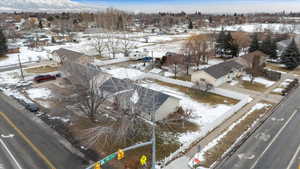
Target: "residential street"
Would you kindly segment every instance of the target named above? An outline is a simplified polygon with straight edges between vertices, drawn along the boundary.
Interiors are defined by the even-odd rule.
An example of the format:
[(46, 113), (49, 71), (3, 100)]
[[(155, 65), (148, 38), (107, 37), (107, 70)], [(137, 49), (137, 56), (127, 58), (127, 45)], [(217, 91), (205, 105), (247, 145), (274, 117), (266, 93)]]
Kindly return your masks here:
[(62, 140), (60, 140), (42, 126), (25, 114), (26, 112), (22, 112), (18, 110), (7, 102), (7, 100), (0, 96), (0, 133), (1, 137), (0, 144), (0, 168), (19, 169), (41, 169), (52, 168), (61, 169), (79, 169), (84, 168), (84, 166), (81, 159), (72, 153), (68, 150), (61, 144)]
[(299, 106), (300, 100), (300, 89), (298, 88), (290, 97), (286, 102), (281, 105), (261, 127), (238, 149), (230, 158), (223, 161), (221, 165), (217, 168), (224, 169), (289, 169), (293, 169), (297, 168), (299, 164), (300, 138), (299, 126), (300, 116)]

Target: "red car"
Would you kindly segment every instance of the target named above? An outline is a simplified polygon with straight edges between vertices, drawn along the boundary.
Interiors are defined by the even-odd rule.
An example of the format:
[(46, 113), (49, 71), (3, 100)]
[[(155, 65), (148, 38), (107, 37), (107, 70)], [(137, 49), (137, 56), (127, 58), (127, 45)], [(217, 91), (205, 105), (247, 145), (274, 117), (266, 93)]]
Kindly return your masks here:
[(56, 80), (56, 76), (50, 75), (38, 75), (40, 76), (36, 76), (34, 79), (35, 82), (40, 83), (45, 81)]

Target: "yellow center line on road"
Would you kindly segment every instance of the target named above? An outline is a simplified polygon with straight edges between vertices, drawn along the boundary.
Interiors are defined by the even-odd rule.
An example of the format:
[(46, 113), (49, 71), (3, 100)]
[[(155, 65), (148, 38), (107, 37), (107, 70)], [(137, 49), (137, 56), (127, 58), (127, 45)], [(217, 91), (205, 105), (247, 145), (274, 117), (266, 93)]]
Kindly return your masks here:
[(17, 128), (15, 124), (4, 114), (6, 113), (0, 112), (0, 116), (2, 116), (7, 123), (13, 128), (16, 130), (16, 131), (24, 140), (37, 154), (38, 156), (42, 158), (42, 159), (50, 168), (51, 169), (57, 169), (54, 166), (42, 152), (31, 142), (29, 138), (25, 136), (25, 135), (21, 130)]

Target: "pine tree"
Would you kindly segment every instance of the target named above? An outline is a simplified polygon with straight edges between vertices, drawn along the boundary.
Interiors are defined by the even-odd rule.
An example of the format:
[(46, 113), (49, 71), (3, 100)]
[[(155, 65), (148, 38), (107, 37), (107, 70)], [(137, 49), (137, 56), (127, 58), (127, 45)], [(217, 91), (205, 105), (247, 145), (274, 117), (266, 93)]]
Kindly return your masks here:
[(41, 20), (39, 20), (39, 28), (42, 29), (43, 29), (43, 25)]
[(259, 46), (258, 37), (257, 33), (254, 33), (252, 37), (252, 40), (250, 45), (249, 52), (253, 52), (259, 49)]
[(271, 47), (272, 43), (271, 39), (271, 35), (268, 35), (265, 40), (263, 40), (262, 44), (261, 42), (260, 50), (266, 54), (269, 55), (271, 54)]
[(270, 58), (275, 59), (277, 58), (277, 53), (276, 49), (277, 49), (276, 43), (275, 41), (271, 39), (271, 36), (270, 33), (262, 43), (260, 47), (260, 50), (266, 54), (270, 56)]
[(225, 36), (225, 48), (226, 54), (231, 55), (233, 57), (237, 57), (239, 52), (239, 47), (237, 43), (236, 44), (230, 32), (226, 32), (228, 33)]
[(219, 33), (217, 38), (216, 40), (216, 44), (215, 49), (216, 47), (216, 53), (222, 56), (224, 55), (225, 49), (225, 45), (226, 35), (224, 30), (223, 27), (220, 33)]
[(7, 50), (7, 42), (6, 37), (5, 37), (3, 32), (1, 28), (0, 31), (0, 56), (6, 54)]
[(193, 29), (193, 24), (191, 19), (189, 19), (189, 22), (188, 29)]
[(277, 59), (278, 58), (277, 53), (277, 46), (275, 41), (273, 39), (271, 43), (271, 48), (270, 52), (269, 56), (270, 54), (270, 58), (275, 59)]
[(296, 68), (300, 63), (300, 58), (299, 49), (298, 49), (294, 39), (292, 39), (292, 41), (284, 52), (281, 59), (282, 59), (283, 64), (285, 64), (287, 68), (292, 70)]

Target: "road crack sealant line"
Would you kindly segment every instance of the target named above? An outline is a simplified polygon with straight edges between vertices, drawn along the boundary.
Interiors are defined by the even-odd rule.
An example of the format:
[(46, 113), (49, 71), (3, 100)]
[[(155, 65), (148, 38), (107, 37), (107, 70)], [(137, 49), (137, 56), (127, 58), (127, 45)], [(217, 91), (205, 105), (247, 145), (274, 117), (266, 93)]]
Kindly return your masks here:
[(218, 167), (222, 166), (224, 161), (232, 156), (250, 136), (254, 134), (257, 129), (278, 109), (281, 105), (287, 101), (289, 97), (293, 94), (296, 89), (298, 89), (298, 87), (293, 89), (292, 89), (290, 93), (289, 93), (275, 106), (262, 117), (261, 120), (258, 121), (255, 126), (252, 127), (249, 132), (245, 133), (245, 136), (242, 138), (231, 148), (230, 149), (226, 154), (222, 155), (221, 159), (217, 160), (210, 168), (212, 169), (216, 169)]

